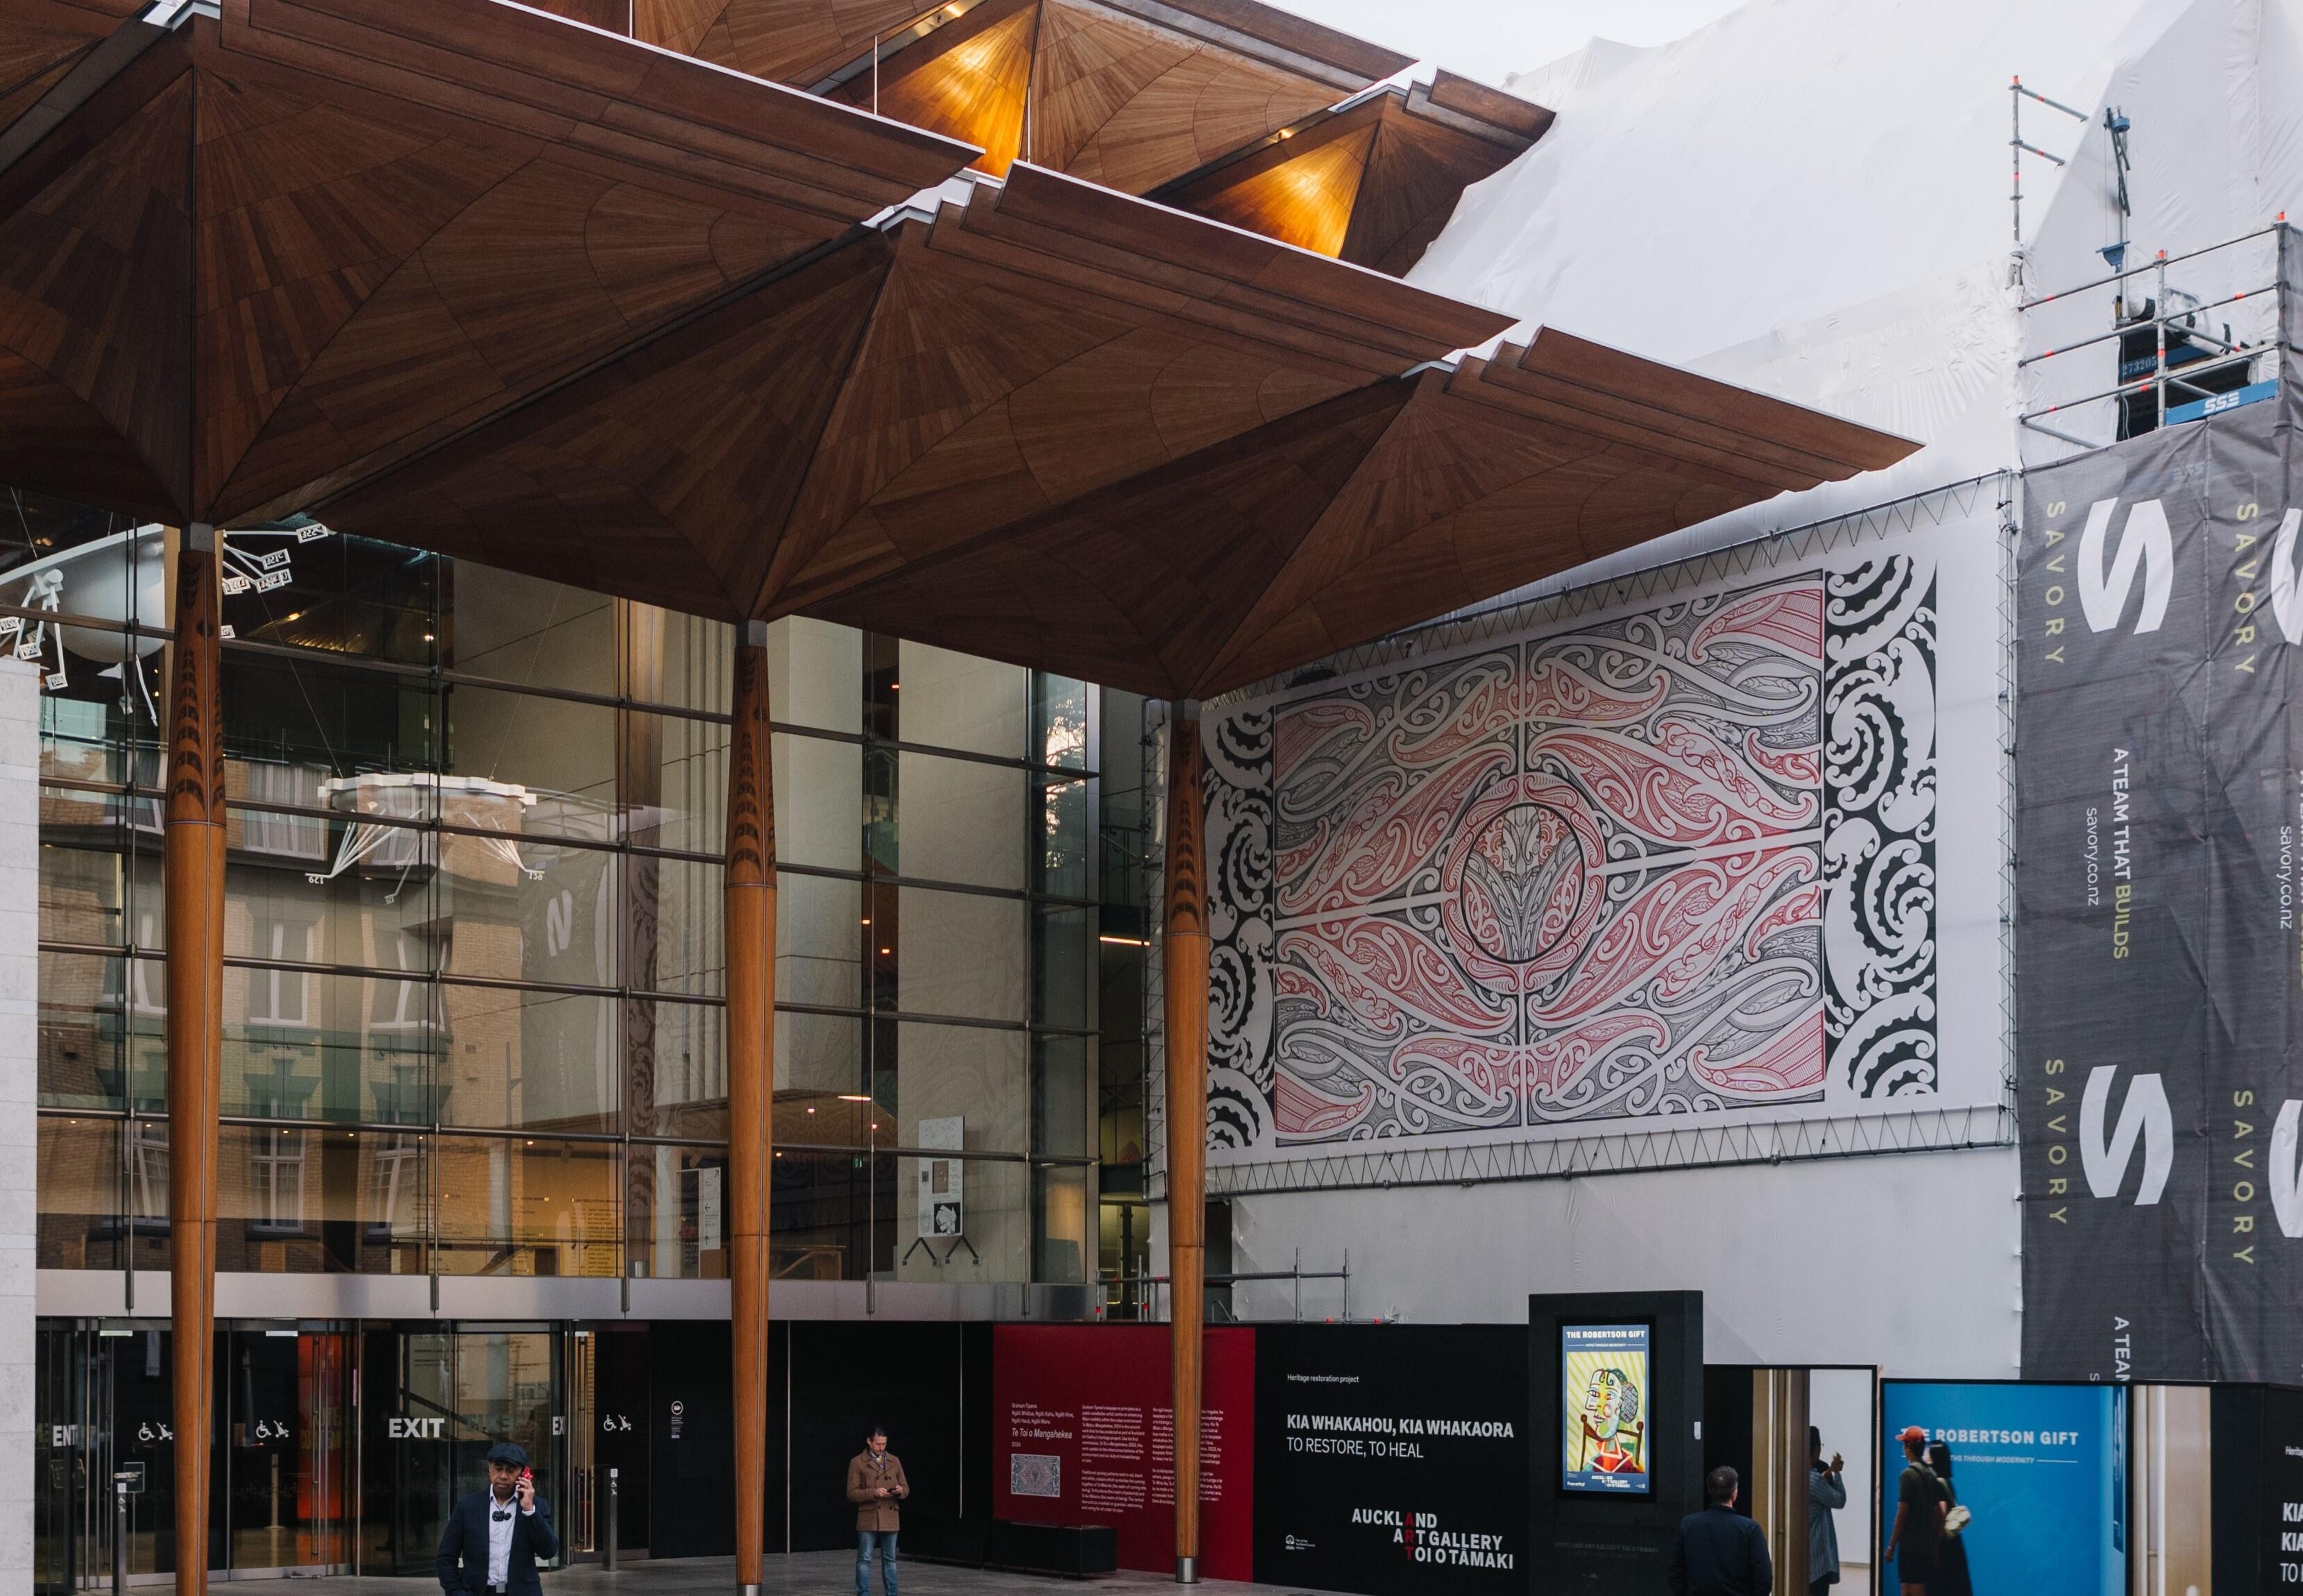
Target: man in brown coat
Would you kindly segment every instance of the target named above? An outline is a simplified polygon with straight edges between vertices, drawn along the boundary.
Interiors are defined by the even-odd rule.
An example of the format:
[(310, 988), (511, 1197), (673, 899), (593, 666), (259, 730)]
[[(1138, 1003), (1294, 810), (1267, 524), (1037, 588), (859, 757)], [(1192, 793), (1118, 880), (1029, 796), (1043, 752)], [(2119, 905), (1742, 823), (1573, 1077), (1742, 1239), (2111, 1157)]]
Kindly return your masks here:
[(908, 1484), (901, 1462), (888, 1451), (886, 1431), (875, 1426), (868, 1435), (865, 1449), (852, 1459), (848, 1470), (847, 1496), (857, 1507), (858, 1553), (856, 1574), (857, 1596), (869, 1596), (870, 1566), (875, 1539), (879, 1546), (883, 1596), (898, 1596), (898, 1538), (899, 1503), (908, 1495)]

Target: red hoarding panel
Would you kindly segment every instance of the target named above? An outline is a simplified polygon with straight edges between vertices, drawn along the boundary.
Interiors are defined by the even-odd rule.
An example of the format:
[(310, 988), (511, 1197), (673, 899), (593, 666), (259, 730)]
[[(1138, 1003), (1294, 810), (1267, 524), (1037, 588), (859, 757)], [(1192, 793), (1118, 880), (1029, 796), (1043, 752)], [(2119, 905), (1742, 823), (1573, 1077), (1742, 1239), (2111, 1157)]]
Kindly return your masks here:
[[(1174, 1488), (1168, 1330), (1164, 1326), (1000, 1325), (994, 1330), (993, 1398), (995, 1407), (994, 1514), (1000, 1519), (1047, 1524), (1109, 1524), (1117, 1530), (1118, 1561), (1123, 1567), (1164, 1573), (1173, 1569)], [(1209, 1578), (1244, 1580), (1253, 1577), (1253, 1330), (1236, 1326), (1205, 1331), (1202, 1487), (1202, 1573)]]

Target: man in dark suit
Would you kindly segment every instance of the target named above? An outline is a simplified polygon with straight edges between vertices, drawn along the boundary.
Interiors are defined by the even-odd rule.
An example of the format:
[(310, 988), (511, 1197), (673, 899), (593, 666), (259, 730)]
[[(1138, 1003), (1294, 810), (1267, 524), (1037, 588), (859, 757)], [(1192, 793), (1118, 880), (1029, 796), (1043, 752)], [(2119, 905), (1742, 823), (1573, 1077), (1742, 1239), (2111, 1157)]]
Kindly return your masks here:
[(486, 1455), (490, 1487), (459, 1499), (450, 1514), (436, 1557), (436, 1575), (446, 1596), (477, 1596), (484, 1592), (503, 1596), (541, 1596), (536, 1563), (555, 1558), (561, 1551), (546, 1505), (537, 1499), (524, 1448), (511, 1442), (498, 1442)]
[(1668, 1573), (1669, 1588), (1675, 1596), (1772, 1596), (1774, 1570), (1763, 1533), (1756, 1523), (1733, 1510), (1741, 1482), (1735, 1469), (1723, 1465), (1712, 1470), (1706, 1478), (1707, 1509), (1683, 1518), (1678, 1529)]

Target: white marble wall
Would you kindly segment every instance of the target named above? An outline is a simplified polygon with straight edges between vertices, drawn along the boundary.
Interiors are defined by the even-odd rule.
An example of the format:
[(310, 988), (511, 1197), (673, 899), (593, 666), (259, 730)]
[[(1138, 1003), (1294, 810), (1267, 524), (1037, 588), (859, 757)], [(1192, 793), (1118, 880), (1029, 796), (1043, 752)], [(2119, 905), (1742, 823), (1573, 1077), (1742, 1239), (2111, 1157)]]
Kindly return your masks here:
[(33, 1569), (34, 1408), (36, 1355), (38, 876), (38, 673), (29, 662), (0, 660), (0, 1591), (30, 1589)]

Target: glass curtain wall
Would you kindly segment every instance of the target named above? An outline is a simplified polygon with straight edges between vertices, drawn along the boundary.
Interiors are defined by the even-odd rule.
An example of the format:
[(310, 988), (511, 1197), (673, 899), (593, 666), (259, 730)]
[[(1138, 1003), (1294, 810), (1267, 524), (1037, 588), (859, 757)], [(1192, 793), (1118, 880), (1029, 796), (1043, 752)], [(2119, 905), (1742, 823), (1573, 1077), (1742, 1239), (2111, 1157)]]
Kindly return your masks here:
[[(726, 1096), (720, 902), (731, 642), (724, 625), (292, 524), (228, 537), (224, 681), (228, 835), (221, 1266), (224, 1270), (711, 1278), (725, 1274)], [(771, 629), (780, 870), (773, 1266), (780, 1278), (1084, 1281), (1097, 1122), (1095, 695), (1081, 684), (808, 621)], [(11, 493), (0, 501), (0, 643), (41, 668), (41, 1267), (164, 1271), (167, 1260), (158, 699), (164, 688), (173, 533)]]
[(1150, 1210), (1145, 1179), (1146, 968), (1155, 906), (1150, 901), (1150, 819), (1162, 795), (1148, 790), (1143, 699), (1135, 695), (1106, 688), (1101, 727), (1098, 977), (1100, 989), (1098, 1277), (1108, 1317), (1138, 1319), (1149, 1312)]

